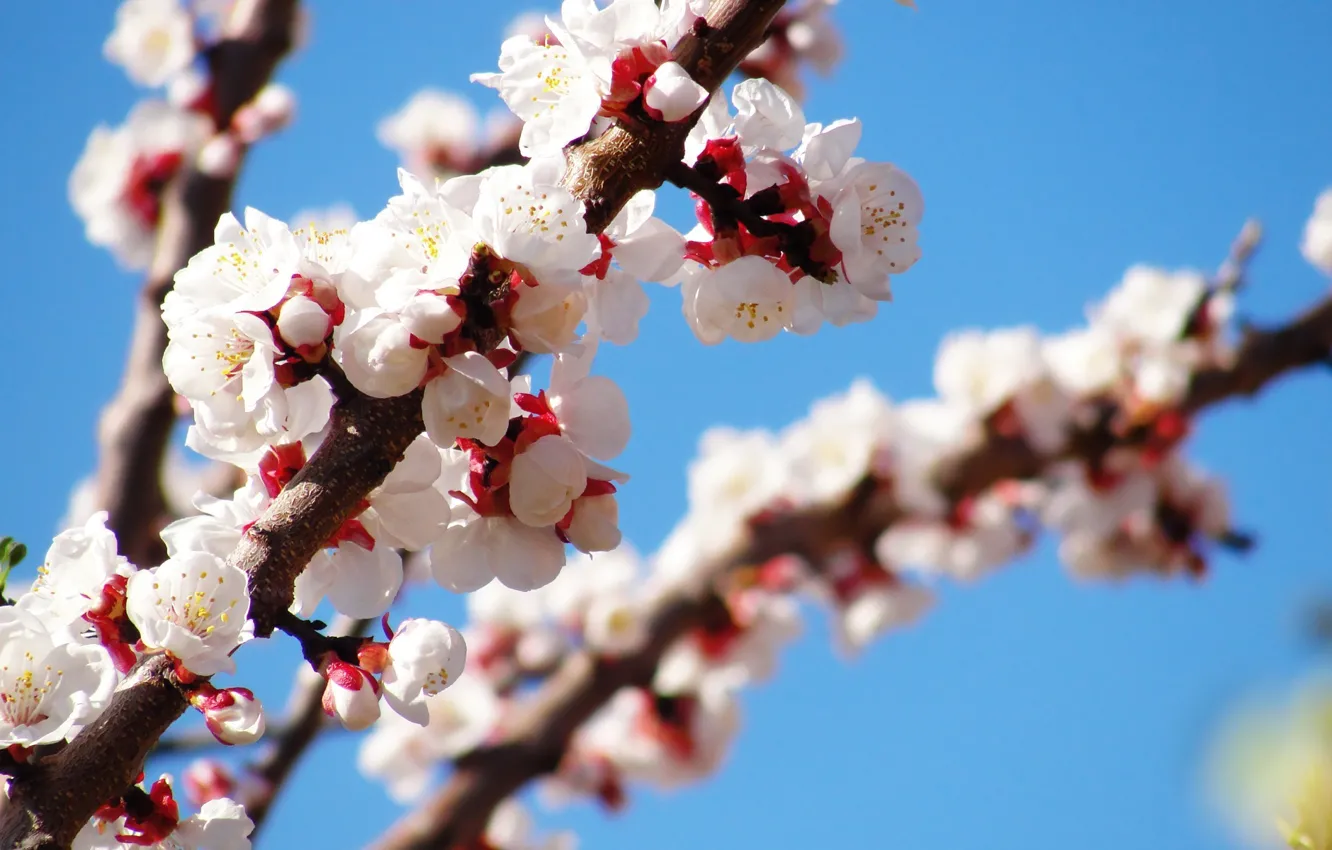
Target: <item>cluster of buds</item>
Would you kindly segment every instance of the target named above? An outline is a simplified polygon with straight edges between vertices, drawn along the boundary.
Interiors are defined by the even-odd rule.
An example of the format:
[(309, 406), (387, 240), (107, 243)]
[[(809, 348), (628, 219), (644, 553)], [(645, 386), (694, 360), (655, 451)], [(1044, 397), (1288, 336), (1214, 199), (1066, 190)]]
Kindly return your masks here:
[(397, 715), (415, 724), (426, 726), (430, 720), (427, 701), (453, 684), (462, 673), (467, 653), (462, 636), (447, 624), (435, 620), (407, 619), (393, 633), (384, 619), (384, 627), (389, 642), (363, 641), (353, 649), (335, 645), (316, 656), (309, 637), (302, 638), (307, 656), (326, 682), (322, 703), (326, 715), (337, 718), (348, 730), (366, 729), (379, 718), (381, 697)]

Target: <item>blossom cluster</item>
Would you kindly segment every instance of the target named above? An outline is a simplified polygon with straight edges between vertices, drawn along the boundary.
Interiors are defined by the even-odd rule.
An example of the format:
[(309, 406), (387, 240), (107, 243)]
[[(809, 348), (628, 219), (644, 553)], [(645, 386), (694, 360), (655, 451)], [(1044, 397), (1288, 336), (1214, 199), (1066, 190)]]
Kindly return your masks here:
[[(208, 677), (237, 670), (231, 654), (253, 636), (247, 576), (216, 552), (232, 548), (242, 532), (218, 500), (200, 502), (215, 512), (178, 520), (162, 532), (170, 556), (156, 568), (137, 569), (118, 553), (114, 535), (105, 527), (106, 513), (96, 513), (84, 524), (56, 536), (30, 588), (0, 610), (0, 747), (13, 763), (38, 761), (47, 748), (72, 740), (102, 713), (119, 687), (151, 672), (140, 662), (154, 656), (164, 657), (210, 732), (224, 745), (252, 744), (263, 736), (266, 724), (262, 706), (248, 688), (213, 686)], [(358, 639), (355, 646), (328, 644), (324, 653), (311, 659), (326, 680), (325, 708), (351, 728), (362, 728), (378, 717), (380, 697), (399, 715), (422, 726), (430, 720), (425, 701), (456, 682), (467, 656), (462, 636), (444, 622), (409, 618), (384, 643)], [(174, 846), (225, 848), (246, 846), (239, 826), (250, 822), (230, 798), (205, 806), (199, 815), (181, 820), (169, 780), (161, 779), (148, 791), (130, 789), (122, 799), (108, 802), (84, 831), (85, 847), (119, 847), (121, 843), (156, 846), (170, 838)], [(237, 501), (256, 504), (251, 493)]]
[[(546, 790), (554, 801), (583, 796), (619, 809), (633, 783), (668, 788), (700, 780), (717, 770), (739, 729), (742, 690), (775, 674), (781, 650), (801, 633), (805, 600), (828, 609), (841, 649), (856, 652), (881, 635), (919, 620), (933, 605), (932, 584), (942, 579), (971, 582), (1024, 554), (1043, 528), (1059, 537), (1059, 553), (1075, 577), (1113, 581), (1136, 575), (1201, 577), (1215, 548), (1242, 548), (1245, 537), (1232, 529), (1224, 487), (1185, 459), (1182, 447), (1191, 427), (1184, 400), (1192, 374), (1231, 362), (1235, 352), (1228, 325), (1233, 292), (1201, 274), (1134, 267), (1107, 297), (1089, 309), (1087, 325), (1054, 335), (1023, 328), (958, 333), (944, 340), (935, 362), (936, 397), (893, 404), (865, 381), (812, 407), (809, 416), (778, 433), (716, 429), (705, 435), (689, 472), (689, 512), (653, 557), (642, 559), (627, 545), (578, 560), (549, 584), (521, 594), (494, 583), (468, 596), (468, 665), (459, 687), (430, 699), (429, 711), (446, 722), (421, 728), (385, 717), (361, 746), (360, 766), (403, 802), (423, 794), (440, 765), (491, 739), (531, 694), (530, 682), (546, 677), (579, 649), (610, 660), (649, 651), (655, 613), (692, 588), (712, 587), (716, 601), (658, 658), (649, 684), (621, 689), (575, 734)], [(743, 561), (748, 541), (768, 528), (856, 510), (870, 511), (875, 535), (817, 541), (818, 561), (789, 554), (753, 564)], [(981, 462), (999, 446), (1024, 446), (1033, 462), (1022, 475), (958, 483), (949, 471)]]
[[(860, 124), (807, 125), (798, 104), (766, 80), (748, 80), (735, 88), (736, 117), (718, 97), (696, 133), (698, 175), (719, 190), (748, 186), (758, 194), (734, 197), (781, 234), (760, 239), (742, 227), (690, 242), (654, 215), (654, 193), (640, 191), (601, 234), (588, 233), (584, 204), (559, 183), (565, 164), (560, 154), (431, 182), (400, 170), (401, 192), (373, 219), (336, 231), (292, 228), (256, 210), (220, 220), (213, 245), (190, 260), (162, 306), (170, 340), (163, 362), (170, 383), (195, 411), (186, 444), (206, 456), (236, 464), (256, 475), (272, 498), (320, 444), (338, 383), (379, 399), (418, 393), (425, 435), (358, 515), (328, 541), (326, 553), (304, 575), (296, 594), (315, 605), (324, 591), (349, 616), (378, 616), (402, 583), (398, 550), (427, 551), (435, 578), (453, 591), (475, 590), (495, 578), (518, 590), (552, 581), (564, 563), (566, 543), (584, 552), (606, 551), (619, 544), (617, 489), (628, 477), (605, 464), (623, 451), (630, 432), (625, 396), (610, 379), (590, 373), (599, 345), (631, 343), (649, 304), (639, 281), (684, 282), (685, 314), (700, 339), (714, 343), (721, 333), (756, 342), (787, 328), (808, 333), (825, 318), (837, 324), (869, 316), (888, 293), (888, 273), (904, 270), (915, 260), (919, 191), (901, 171), (851, 158)], [(511, 367), (524, 354), (551, 354), (554, 360), (549, 387), (536, 393)], [(232, 506), (212, 505), (208, 510), (253, 520), (267, 504), (257, 482)], [(872, 234), (890, 228), (896, 248)], [(789, 158), (775, 146), (802, 146)], [(699, 213), (715, 225), (722, 212)], [(775, 173), (781, 182), (757, 188)], [(889, 196), (902, 208), (885, 211)]]
[[(610, 466), (631, 436), (625, 393), (591, 368), (601, 345), (633, 343), (649, 305), (642, 282), (679, 287), (684, 318), (700, 343), (751, 342), (869, 320), (918, 258), (923, 199), (914, 181), (895, 165), (856, 158), (860, 121), (809, 122), (797, 97), (799, 63), (828, 67), (839, 52), (821, 0), (779, 17), (728, 97), (699, 87), (671, 51), (680, 38), (701, 31), (702, 0), (564, 0), (560, 15), (520, 29), (502, 45), (498, 71), (473, 77), (497, 92), (518, 122), (494, 119), (479, 143), (480, 121), (465, 102), (440, 92), (420, 94), (380, 127), (380, 138), (404, 157), (397, 194), (373, 218), (340, 228), (294, 228), (255, 209), (220, 218), (211, 245), (178, 271), (161, 311), (169, 335), (162, 368), (193, 414), (186, 444), (201, 455), (241, 468), (245, 482), (228, 497), (196, 496), (196, 511), (163, 529), (167, 561), (141, 570), (120, 557), (101, 513), (56, 538), (34, 587), (0, 612), (0, 743), (20, 762), (80, 733), (147, 656), (165, 657), (210, 731), (225, 745), (253, 743), (265, 734), (265, 713), (249, 689), (211, 684), (254, 632), (247, 575), (227, 558), (321, 448), (337, 404), (352, 395), (407, 399), (423, 429), (391, 471), (329, 536), (295, 581), (293, 607), (277, 625), (297, 638), (323, 689), (323, 709), (350, 730), (370, 729), (359, 761), (404, 801), (425, 791), (437, 766), (488, 741), (538, 680), (580, 649), (610, 660), (648, 652), (655, 613), (685, 588), (713, 588), (698, 623), (659, 655), (651, 681), (619, 691), (575, 734), (549, 788), (621, 807), (630, 783), (680, 786), (716, 772), (740, 726), (740, 694), (775, 673), (781, 649), (801, 633), (805, 599), (827, 607), (846, 651), (920, 618), (932, 603), (932, 580), (976, 580), (1026, 551), (1043, 528), (1054, 532), (1069, 569), (1083, 578), (1204, 574), (1213, 548), (1240, 546), (1220, 483), (1184, 460), (1190, 382), (1199, 371), (1231, 362), (1232, 289), (1197, 273), (1134, 268), (1077, 330), (1049, 336), (1030, 328), (962, 332), (945, 339), (935, 363), (936, 398), (894, 404), (863, 381), (781, 432), (710, 431), (689, 474), (689, 512), (656, 555), (642, 560), (621, 540), (617, 492), (629, 477)], [(232, 116), (219, 116), (200, 59), (209, 42), (211, 5), (165, 0), (125, 0), (106, 52), (142, 84), (168, 87), (167, 100), (141, 103), (121, 130), (97, 130), (71, 180), (71, 195), (92, 239), (134, 266), (148, 262), (168, 183), (185, 167), (216, 177), (232, 174), (243, 147), (291, 118), (291, 96), (272, 86)], [(663, 177), (692, 194), (697, 224), (685, 234), (656, 216), (656, 194), (639, 191), (601, 233), (588, 230), (587, 204), (563, 184), (566, 147), (611, 125), (693, 122), (683, 156)], [(245, 846), (249, 828), (225, 775), (196, 771), (185, 777), (201, 813), (182, 820), (167, 778), (108, 802), (85, 829), (81, 845)], [(792, 554), (720, 573), (763, 530), (796, 517), (846, 510), (868, 498), (887, 520), (806, 560)], [(465, 633), (435, 620), (408, 619), (389, 630), (387, 614), (409, 575), (405, 552), (445, 589), (470, 593)], [(972, 484), (949, 475), (996, 444), (1023, 448), (1034, 461), (1022, 475)], [(534, 839), (520, 810), (506, 803), (491, 821), (486, 847), (563, 847), (566, 838)], [(325, 603), (353, 618), (384, 618), (386, 640), (324, 637), (310, 620)], [(1305, 255), (1325, 267), (1332, 205), (1323, 197), (1305, 235)], [(527, 355), (550, 355), (550, 383), (540, 390), (518, 368)], [(474, 170), (514, 143), (528, 161)]]
[(120, 127), (97, 126), (69, 178), (69, 198), (84, 225), (88, 241), (111, 250), (121, 265), (131, 269), (145, 269), (152, 259), (156, 229), (162, 215), (168, 185), (178, 174), (192, 170), (214, 177), (232, 176), (244, 147), (284, 127), (292, 118), (295, 100), (289, 89), (275, 83), (266, 86), (231, 115), (221, 115), (204, 58), (209, 48), (228, 33), (229, 3), (205, 3), (180, 0), (123, 0), (116, 12), (115, 28), (104, 44), (104, 57), (123, 68), (132, 83), (160, 91), (161, 96), (140, 100)]
[[(515, 33), (502, 48), (499, 73), (476, 78), (495, 89), (521, 122), (493, 121), (490, 141), (477, 145), (475, 116), (444, 94), (418, 96), (380, 131), (427, 179), (400, 171), (401, 192), (375, 218), (340, 229), (293, 228), (256, 210), (220, 218), (212, 245), (177, 272), (161, 312), (169, 334), (162, 368), (193, 414), (186, 445), (208, 458), (240, 467), (246, 480), (229, 498), (196, 495), (193, 512), (162, 529), (167, 560), (142, 570), (122, 558), (100, 512), (56, 538), (33, 588), (0, 612), (6, 633), (2, 720), (8, 757), (21, 763), (78, 735), (127, 678), (151, 674), (142, 661), (161, 656), (214, 736), (225, 745), (250, 744), (265, 735), (265, 713), (250, 689), (213, 685), (212, 675), (235, 672), (234, 650), (254, 636), (247, 575), (227, 558), (324, 441), (336, 399), (349, 393), (418, 399), (424, 430), (389, 474), (334, 531), (296, 580), (292, 608), (277, 625), (294, 636), (324, 684), (324, 710), (354, 730), (379, 720), (452, 734), (460, 724), (433, 709), (457, 681), (467, 654), (462, 636), (441, 622), (409, 618), (382, 641), (324, 637), (308, 619), (326, 602), (354, 618), (385, 615), (404, 581), (403, 553), (416, 552), (440, 584), (459, 592), (491, 586), (494, 594), (552, 586), (570, 546), (584, 553), (613, 551), (620, 543), (616, 490), (628, 477), (608, 466), (629, 440), (628, 406), (618, 386), (590, 370), (599, 345), (631, 343), (648, 306), (640, 281), (687, 285), (687, 299), (696, 298), (699, 277), (744, 257), (768, 264), (789, 287), (807, 287), (793, 259), (807, 233), (863, 208), (833, 180), (854, 184), (851, 135), (841, 134), (831, 157), (803, 153), (833, 148), (770, 81), (752, 81), (736, 91), (737, 120), (720, 97), (690, 145), (744, 152), (701, 176), (713, 186), (755, 185), (776, 168), (790, 204), (760, 209), (772, 226), (803, 235), (756, 245), (727, 232), (703, 249), (657, 218), (653, 192), (640, 192), (602, 233), (589, 232), (583, 202), (562, 185), (564, 143), (603, 131), (611, 120), (676, 122), (694, 119), (709, 96), (672, 57), (670, 46), (693, 29), (706, 5), (695, 0), (566, 1), (561, 16)], [(172, 184), (183, 174), (230, 178), (245, 147), (290, 120), (294, 101), (286, 89), (270, 85), (232, 114), (223, 114), (207, 72), (216, 45), (243, 29), (229, 3), (124, 0), (104, 52), (139, 85), (164, 89), (165, 97), (138, 104), (124, 128), (96, 130), (70, 180), (70, 195), (92, 242), (109, 247), (125, 266), (147, 266)], [(168, 778), (107, 801), (80, 837), (87, 845), (156, 844), (243, 846), (248, 822), (227, 795), (208, 794), (199, 816), (181, 819)], [(633, 617), (604, 600), (592, 612), (607, 650), (633, 644)], [(826, 262), (855, 265), (864, 243), (857, 226), (820, 237)], [(549, 386), (537, 391), (513, 366), (528, 353), (553, 356)], [(784, 121), (811, 144), (785, 158), (761, 129)], [(529, 162), (473, 170), (514, 139)], [(497, 815), (495, 846), (524, 846), (523, 830)]]

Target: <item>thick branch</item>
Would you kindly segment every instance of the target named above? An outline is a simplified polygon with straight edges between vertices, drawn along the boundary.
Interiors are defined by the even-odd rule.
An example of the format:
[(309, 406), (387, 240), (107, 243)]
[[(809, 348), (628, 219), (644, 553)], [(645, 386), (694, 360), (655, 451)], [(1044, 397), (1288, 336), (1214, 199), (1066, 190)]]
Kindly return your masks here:
[[(116, 533), (121, 553), (143, 567), (159, 563), (166, 552), (157, 534), (165, 505), (161, 484), (162, 461), (176, 417), (173, 392), (162, 371), (162, 357), (168, 340), (160, 303), (171, 288), (174, 275), (195, 254), (213, 243), (213, 232), (219, 217), (229, 209), (235, 179), (206, 176), (188, 163), (166, 189), (153, 260), (137, 301), (134, 329), (121, 386), (102, 414), (98, 429), (100, 460), (97, 472), (98, 504), (109, 512), (108, 526)], [(207, 55), (216, 106), (217, 127), (227, 127), (236, 110), (259, 92), (293, 42), (297, 0), (242, 0), (230, 15), (222, 39)]]
[[(649, 642), (635, 654), (616, 660), (600, 659), (588, 652), (575, 653), (507, 725), (499, 741), (462, 757), (449, 781), (426, 803), (403, 818), (376, 844), (376, 850), (421, 850), (461, 846), (482, 832), (493, 807), (529, 782), (557, 769), (573, 733), (622, 687), (650, 685), (663, 652), (723, 603), (715, 588), (729, 571), (791, 553), (815, 564), (845, 546), (869, 546), (904, 511), (870, 481), (865, 481), (840, 505), (781, 515), (754, 528), (739, 548), (698, 572), (713, 580), (659, 599), (648, 617)], [(1286, 373), (1326, 360), (1332, 351), (1332, 298), (1327, 298), (1284, 327), (1248, 334), (1233, 365), (1197, 374), (1182, 408), (1194, 413), (1229, 398), (1252, 395)], [(959, 461), (939, 471), (938, 487), (947, 494), (975, 493), (1008, 478), (1036, 478), (1055, 458), (1039, 456), (1019, 440), (992, 439)], [(1068, 456), (1096, 451), (1100, 435), (1090, 431), (1073, 435)]]
[[(271, 634), (279, 614), (290, 607), (296, 575), (373, 488), (379, 485), (422, 429), (420, 391), (392, 399), (347, 398), (336, 404), (328, 438), (246, 534), (228, 561), (246, 570), (250, 577), (251, 613), (259, 637)], [(137, 686), (118, 693), (101, 717), (26, 781), (16, 782), (11, 790), (19, 805), (7, 807), (0, 822), (0, 846), (38, 850), (65, 847), (102, 802), (124, 790), (138, 771), (149, 748), (188, 705), (162, 659), (148, 662)], [(566, 184), (588, 204), (588, 229), (600, 233), (635, 192), (660, 185), (665, 163), (679, 159), (690, 121), (672, 125), (614, 127), (605, 135), (571, 151)], [(677, 45), (676, 58), (705, 86), (714, 90), (758, 42), (783, 0), (713, 0), (705, 25)]]

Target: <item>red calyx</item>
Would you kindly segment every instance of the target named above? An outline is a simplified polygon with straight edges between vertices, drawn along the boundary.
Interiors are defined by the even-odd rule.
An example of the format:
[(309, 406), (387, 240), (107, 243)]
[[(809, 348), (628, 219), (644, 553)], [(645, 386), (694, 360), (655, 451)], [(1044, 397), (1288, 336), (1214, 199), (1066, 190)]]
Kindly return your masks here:
[[(157, 779), (146, 794), (136, 788), (123, 798), (125, 813), (124, 832), (117, 835), (118, 840), (128, 844), (146, 846), (160, 843), (173, 832), (179, 823), (179, 807), (173, 796), (171, 786), (163, 779)], [(131, 793), (137, 790), (138, 794)]]
[[(627, 117), (628, 109), (640, 99), (646, 80), (663, 64), (671, 60), (671, 52), (664, 42), (654, 42), (622, 50), (612, 63), (610, 93), (602, 99), (601, 114), (610, 117)], [(644, 105), (644, 111), (650, 115), (651, 111)]]
[(122, 199), (142, 226), (149, 229), (155, 228), (160, 218), (162, 193), (167, 183), (178, 171), (182, 162), (182, 153), (171, 151), (148, 156), (141, 155), (134, 160), (122, 193)]
[(127, 580), (124, 576), (116, 575), (106, 581), (89, 611), (83, 615), (83, 619), (92, 625), (96, 632), (100, 643), (107, 649), (117, 670), (123, 674), (128, 672), (138, 659), (132, 645), (140, 638), (137, 629), (128, 618), (125, 608), (125, 599)]
[(273, 446), (264, 454), (259, 463), (260, 476), (270, 497), (275, 499), (283, 488), (306, 463), (306, 455), (301, 443), (291, 443)]
[(599, 257), (580, 270), (581, 275), (594, 277), (599, 280), (604, 280), (609, 270), (612, 259), (612, 253), (616, 243), (602, 232), (598, 237), (601, 250)]

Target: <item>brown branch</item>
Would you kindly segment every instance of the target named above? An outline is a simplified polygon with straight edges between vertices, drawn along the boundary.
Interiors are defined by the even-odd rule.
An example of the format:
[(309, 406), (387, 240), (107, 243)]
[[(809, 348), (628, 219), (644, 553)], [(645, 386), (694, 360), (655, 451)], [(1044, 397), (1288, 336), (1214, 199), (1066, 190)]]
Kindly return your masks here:
[[(671, 124), (618, 122), (603, 135), (568, 151), (569, 163), (564, 182), (587, 206), (588, 229), (594, 233), (604, 230), (629, 198), (641, 190), (659, 188), (669, 167), (683, 159), (684, 142), (695, 120)], [(671, 50), (675, 59), (703, 88), (714, 92), (748, 54), (762, 42), (765, 29), (783, 5), (784, 0), (713, 0), (706, 15), (706, 25), (701, 22)]]
[[(278, 615), (291, 606), (294, 580), (311, 557), (401, 459), (406, 448), (422, 430), (420, 390), (404, 396), (381, 400), (356, 396), (340, 399), (333, 410), (328, 437), (301, 471), (248, 530), (227, 562), (247, 570), (251, 594), (251, 615), (259, 637), (272, 633)], [(11, 804), (0, 817), (0, 846), (36, 850), (67, 847), (98, 806), (130, 785), (152, 745), (184, 711), (188, 703), (165, 658), (159, 656), (142, 665), (132, 684), (117, 693), (104, 713), (57, 754), (11, 786)], [(600, 233), (637, 190), (659, 187), (665, 164), (682, 157), (684, 139), (692, 121), (669, 125), (617, 125), (602, 136), (571, 150), (565, 184), (588, 205), (588, 230)], [(676, 59), (706, 88), (715, 89), (759, 41), (784, 0), (713, 0), (705, 23), (675, 46)]]
[[(890, 525), (902, 519), (905, 511), (871, 480), (865, 480), (839, 505), (784, 514), (754, 526), (739, 548), (698, 572), (712, 579), (660, 598), (647, 616), (649, 640), (642, 649), (626, 657), (607, 661), (585, 651), (573, 655), (510, 720), (497, 742), (459, 758), (448, 782), (420, 807), (403, 818), (376, 843), (375, 850), (421, 850), (462, 846), (481, 833), (493, 808), (529, 782), (558, 768), (573, 733), (622, 687), (650, 685), (663, 651), (724, 604), (716, 589), (727, 572), (790, 553), (816, 565), (844, 547), (870, 545)], [(1231, 367), (1210, 369), (1196, 375), (1182, 408), (1193, 414), (1226, 399), (1252, 395), (1286, 373), (1325, 361), (1332, 352), (1332, 298), (1326, 298), (1285, 326), (1248, 335)], [(1035, 479), (1055, 458), (1038, 455), (1020, 440), (993, 439), (938, 473), (937, 487), (947, 494), (975, 493), (1009, 478)], [(1094, 429), (1074, 435), (1064, 456), (1077, 456), (1103, 448), (1103, 437)]]
[[(161, 302), (172, 286), (174, 275), (194, 255), (213, 243), (213, 232), (219, 217), (229, 209), (236, 177), (210, 177), (188, 163), (166, 189), (153, 259), (136, 304), (134, 331), (120, 389), (103, 411), (98, 426), (100, 461), (97, 473), (97, 504), (109, 512), (108, 527), (116, 533), (121, 553), (141, 567), (161, 562), (166, 552), (157, 534), (166, 511), (161, 482), (162, 462), (176, 418), (175, 396), (163, 373), (162, 360), (168, 336), (161, 315)], [(229, 16), (221, 40), (207, 52), (218, 129), (226, 129), (237, 109), (258, 94), (293, 43), (297, 0), (240, 0)]]

